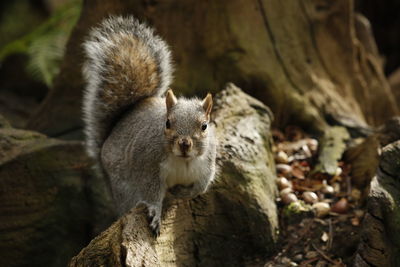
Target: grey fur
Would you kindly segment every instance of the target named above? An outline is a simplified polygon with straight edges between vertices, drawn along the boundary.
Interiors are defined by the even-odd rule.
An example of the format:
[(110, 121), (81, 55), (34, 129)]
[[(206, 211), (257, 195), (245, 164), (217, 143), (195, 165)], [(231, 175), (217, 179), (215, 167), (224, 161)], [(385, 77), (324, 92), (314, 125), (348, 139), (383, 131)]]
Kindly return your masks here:
[[(181, 185), (170, 185), (171, 193), (180, 198), (192, 198), (204, 192), (214, 179), (215, 171), (216, 143), (214, 132), (214, 127), (210, 125), (207, 136), (202, 142), (203, 149), (202, 154), (191, 160), (181, 159), (167, 152), (166, 148), (169, 144), (164, 135), (166, 116), (165, 98), (156, 97), (140, 101), (115, 127), (103, 146), (101, 156), (103, 167), (110, 178), (113, 192), (121, 215), (139, 203), (144, 203), (149, 209), (150, 214), (153, 218), (151, 224), (152, 229), (158, 229), (161, 217), (162, 202), (167, 192), (168, 188), (161, 165), (170, 159), (177, 160), (177, 166), (168, 165), (167, 168), (181, 168), (179, 161), (184, 165), (196, 164), (199, 160), (199, 168), (197, 177), (192, 183)], [(183, 104), (187, 100), (179, 100), (177, 106), (190, 104), (189, 113), (183, 112), (178, 119), (185, 117), (191, 128), (193, 121), (197, 119), (198, 113), (190, 113), (193, 109), (198, 111), (202, 103), (198, 100)], [(180, 130), (188, 133), (182, 124)], [(183, 177), (187, 180), (192, 177)]]
[[(100, 93), (107, 93), (102, 86), (105, 82), (123, 84), (127, 87), (130, 87), (128, 75), (126, 80), (120, 81), (115, 81), (106, 75), (113, 66), (110, 58), (110, 53), (115, 49), (122, 52), (125, 48), (117, 43), (118, 36), (130, 36), (131, 38), (141, 40), (149, 49), (150, 57), (154, 58), (158, 67), (158, 75), (160, 79), (160, 83), (152, 95), (159, 96), (164, 95), (171, 82), (173, 69), (171, 63), (171, 54), (166, 43), (159, 37), (155, 35), (153, 29), (148, 27), (132, 17), (123, 17), (119, 16), (106, 19), (97, 27), (91, 30), (89, 36), (83, 45), (87, 59), (84, 64), (83, 71), (83, 75), (86, 82), (86, 88), (84, 93), (83, 108), (87, 149), (89, 155), (97, 159), (99, 156), (99, 150), (106, 137), (115, 118), (129, 106), (141, 98), (140, 96), (124, 102), (122, 105), (116, 101), (114, 105), (105, 105), (100, 98)], [(141, 85), (136, 85), (137, 88), (142, 88)]]
[[(112, 17), (102, 22), (100, 26), (93, 29), (84, 45), (87, 56), (83, 72), (87, 83), (83, 104), (87, 149), (90, 155), (99, 161), (101, 168), (109, 178), (115, 200), (121, 215), (142, 202), (148, 207), (151, 220), (150, 226), (158, 235), (161, 217), (162, 203), (167, 191), (180, 198), (191, 198), (206, 191), (215, 176), (216, 143), (213, 126), (209, 122), (209, 116), (203, 106), (204, 102), (198, 99), (178, 99), (174, 106), (167, 112), (165, 94), (171, 80), (172, 70), (169, 51), (166, 44), (158, 37), (153, 34), (153, 30), (131, 17)], [(131, 61), (138, 55), (148, 60), (153, 58), (157, 64), (155, 76), (136, 77), (146, 72), (134, 67), (147, 68), (142, 62)], [(190, 138), (192, 145), (185, 158), (176, 151), (178, 138)], [(118, 42), (120, 36), (134, 41), (139, 40), (145, 47), (133, 52), (122, 45), (128, 42)], [(112, 61), (114, 55), (119, 52), (129, 60), (122, 60), (122, 66)], [(111, 75), (116, 67), (123, 70), (116, 77)], [(171, 129), (166, 129), (166, 119), (171, 120)], [(156, 87), (149, 87), (153, 81), (159, 81)], [(206, 122), (208, 126), (205, 131), (202, 127)], [(144, 84), (133, 84), (133, 81), (139, 81)], [(126, 61), (133, 65), (125, 65)], [(130, 79), (129, 75), (135, 76)]]

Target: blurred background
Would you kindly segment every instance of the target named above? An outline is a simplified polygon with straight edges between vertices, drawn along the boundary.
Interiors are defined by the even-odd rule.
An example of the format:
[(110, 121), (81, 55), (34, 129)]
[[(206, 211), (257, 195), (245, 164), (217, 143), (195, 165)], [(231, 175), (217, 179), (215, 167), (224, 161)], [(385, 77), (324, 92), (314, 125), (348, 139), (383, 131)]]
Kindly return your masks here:
[[(33, 126), (28, 122), (46, 96), (54, 86), (54, 79), (58, 75), (69, 36), (80, 15), (82, 0), (20, 0), (16, 1), (2, 1), (0, 5), (0, 114), (10, 121), (12, 125), (18, 128), (23, 128), (28, 125)], [(400, 2), (395, 0), (376, 1), (372, 0), (355, 1), (355, 9), (366, 16), (372, 24), (372, 28), (383, 64), (385, 73), (393, 87), (399, 86), (400, 73), (395, 74), (400, 64), (400, 17), (398, 13)], [(82, 138), (80, 134), (75, 134), (70, 135), (66, 134), (66, 138)], [(60, 131), (54, 135), (64, 135)]]
[(0, 87), (0, 111), (16, 128), (23, 128), (32, 114), (53, 86), (54, 77), (59, 73), (61, 61), (64, 54), (67, 41), (80, 13), (82, 1), (78, 0), (59, 0), (53, 1), (19, 0), (17, 1), (1, 1), (0, 6)]
[[(0, 2), (0, 204), (0, 266), (63, 266), (95, 237), (115, 220), (114, 209), (106, 182), (94, 174), (91, 160), (87, 157), (82, 144), (81, 98), (84, 85), (81, 75), (81, 68), (84, 58), (81, 45), (90, 28), (110, 14), (131, 14), (150, 24), (171, 47), (176, 67), (173, 89), (178, 95), (203, 96), (209, 91), (215, 94), (221, 91), (227, 82), (232, 82), (248, 94), (266, 104), (274, 113), (273, 127), (276, 132), (294, 129), (319, 140), (333, 126), (344, 127), (353, 140), (365, 145), (371, 153), (360, 150), (351, 164), (354, 169), (360, 164), (359, 178), (364, 179), (360, 189), (367, 190), (378, 163), (380, 148), (399, 138), (399, 119), (392, 120), (393, 126), (382, 127), (388, 119), (400, 115), (400, 0), (307, 0), (297, 1), (263, 0), (252, 1), (234, 0), (204, 1), (190, 0), (17, 0)], [(397, 132), (389, 141), (379, 143), (374, 135), (378, 129)], [(390, 226), (399, 227), (397, 222)]]

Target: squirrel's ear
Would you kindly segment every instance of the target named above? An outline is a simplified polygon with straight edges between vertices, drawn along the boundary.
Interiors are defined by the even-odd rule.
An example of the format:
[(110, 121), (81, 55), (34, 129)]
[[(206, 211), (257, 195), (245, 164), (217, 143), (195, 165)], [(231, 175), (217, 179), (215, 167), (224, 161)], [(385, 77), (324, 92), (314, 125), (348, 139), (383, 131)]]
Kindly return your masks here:
[(170, 110), (174, 105), (176, 105), (177, 101), (177, 99), (174, 94), (172, 90), (173, 89), (169, 89), (167, 92), (166, 99), (166, 103), (167, 111), (171, 111)]
[(202, 104), (204, 110), (208, 118), (209, 118), (212, 108), (213, 103), (212, 96), (209, 92), (206, 97), (203, 99)]

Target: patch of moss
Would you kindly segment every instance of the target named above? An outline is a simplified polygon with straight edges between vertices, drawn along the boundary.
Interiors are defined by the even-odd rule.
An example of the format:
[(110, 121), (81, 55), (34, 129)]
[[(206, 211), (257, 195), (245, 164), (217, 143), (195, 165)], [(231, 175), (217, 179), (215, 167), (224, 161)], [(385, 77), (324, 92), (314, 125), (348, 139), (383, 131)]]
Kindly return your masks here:
[(284, 207), (283, 212), (284, 219), (290, 224), (299, 222), (304, 218), (308, 217), (313, 216), (311, 206), (300, 200), (300, 201), (290, 203), (290, 204)]

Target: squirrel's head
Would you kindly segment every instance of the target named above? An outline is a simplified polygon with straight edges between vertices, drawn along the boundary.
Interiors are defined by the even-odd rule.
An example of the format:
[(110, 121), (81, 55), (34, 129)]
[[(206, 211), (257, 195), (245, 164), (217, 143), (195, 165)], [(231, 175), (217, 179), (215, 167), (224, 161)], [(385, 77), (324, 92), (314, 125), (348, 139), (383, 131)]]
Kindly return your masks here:
[(211, 94), (208, 94), (202, 101), (196, 98), (192, 99), (187, 99), (183, 98), (177, 99), (170, 88), (167, 93), (166, 98), (166, 103), (167, 113), (164, 132), (167, 142), (167, 150), (175, 155), (175, 156), (190, 159), (202, 155), (207, 148), (209, 140), (209, 136), (213, 134), (210, 125), (210, 115), (213, 103)]

